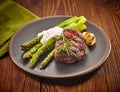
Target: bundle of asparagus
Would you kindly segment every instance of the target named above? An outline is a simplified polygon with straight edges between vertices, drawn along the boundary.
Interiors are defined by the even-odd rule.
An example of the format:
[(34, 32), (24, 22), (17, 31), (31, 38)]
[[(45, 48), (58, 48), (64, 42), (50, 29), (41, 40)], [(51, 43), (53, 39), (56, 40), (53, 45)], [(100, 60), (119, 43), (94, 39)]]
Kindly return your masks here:
[[(40, 67), (41, 69), (45, 67), (51, 60), (54, 54), (54, 48), (51, 47), (54, 47), (55, 43), (57, 39), (57, 37), (53, 37), (49, 39), (43, 44), (40, 43), (41, 38), (42, 40), (42, 35), (38, 37), (37, 37), (30, 41), (22, 44), (21, 47), (23, 51), (24, 49), (25, 53), (23, 54), (23, 58), (27, 58), (30, 59), (30, 60), (29, 64), (30, 68), (33, 68), (37, 62), (41, 55), (42, 55), (50, 49), (52, 48), (51, 52), (46, 56), (48, 57), (44, 57), (46, 58), (41, 62)], [(56, 26), (63, 28), (63, 29), (72, 28), (81, 32), (87, 29), (86, 25), (85, 24), (87, 20), (86, 19), (84, 16), (80, 16), (80, 17), (75, 16), (69, 19), (64, 21), (58, 25)]]

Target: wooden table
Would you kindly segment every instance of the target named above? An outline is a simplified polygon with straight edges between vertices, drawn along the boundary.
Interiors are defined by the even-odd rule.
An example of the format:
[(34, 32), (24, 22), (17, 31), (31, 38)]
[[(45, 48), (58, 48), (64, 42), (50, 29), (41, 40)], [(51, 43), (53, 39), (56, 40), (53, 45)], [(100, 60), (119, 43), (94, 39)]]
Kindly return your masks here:
[(83, 15), (89, 20), (95, 23), (104, 29), (107, 34), (110, 38), (112, 44), (112, 48), (111, 53), (107, 60), (106, 61), (100, 68), (93, 72), (84, 76), (79, 77), (75, 78), (60, 80), (54, 79), (46, 79), (42, 78), (29, 74), (18, 67), (13, 63), (8, 53), (2, 58), (0, 60), (0, 92), (120, 92), (120, 0), (40, 0), (40, 2), (36, 3), (34, 3), (30, 0), (13, 0), (23, 6), (34, 13), (40, 17), (50, 16), (61, 15), (70, 15), (74, 16), (74, 15), (78, 16)]

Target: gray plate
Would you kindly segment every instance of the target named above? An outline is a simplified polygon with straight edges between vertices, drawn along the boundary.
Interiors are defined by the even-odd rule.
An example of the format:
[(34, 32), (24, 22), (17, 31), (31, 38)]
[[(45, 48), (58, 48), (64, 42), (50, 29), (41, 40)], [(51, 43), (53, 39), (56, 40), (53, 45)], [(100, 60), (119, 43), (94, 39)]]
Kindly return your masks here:
[(110, 41), (108, 37), (102, 29), (93, 23), (89, 21), (88, 20), (86, 24), (88, 29), (86, 30), (92, 32), (96, 37), (97, 41), (95, 46), (89, 47), (87, 47), (86, 51), (86, 55), (84, 58), (84, 59), (77, 63), (69, 64), (65, 64), (56, 62), (53, 60), (45, 69), (41, 70), (39, 69), (39, 65), (44, 56), (43, 56), (39, 59), (37, 64), (36, 65), (34, 69), (30, 69), (28, 65), (28, 62), (30, 61), (22, 59), (22, 55), (23, 51), (21, 51), (21, 44), (32, 39), (37, 36), (38, 33), (44, 30), (55, 26), (61, 22), (71, 17), (63, 16), (56, 16), (54, 17), (48, 17), (37, 20), (30, 23), (29, 23), (17, 31), (13, 36), (10, 43), (9, 48), (9, 52), (12, 59), (15, 64), (22, 69), (32, 74), (43, 77), (52, 78), (64, 78), (78, 76), (89, 73), (90, 72), (96, 69), (102, 65), (105, 61), (109, 55), (111, 50), (111, 45)]

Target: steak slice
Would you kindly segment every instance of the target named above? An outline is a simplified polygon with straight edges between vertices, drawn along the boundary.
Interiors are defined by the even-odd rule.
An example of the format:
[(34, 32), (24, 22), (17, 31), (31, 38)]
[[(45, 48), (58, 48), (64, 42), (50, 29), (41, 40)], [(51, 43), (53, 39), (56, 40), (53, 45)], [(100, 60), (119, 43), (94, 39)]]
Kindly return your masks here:
[(68, 53), (64, 50), (60, 52), (59, 51), (60, 48), (63, 42), (63, 40), (61, 39), (57, 41), (56, 40), (55, 46), (55, 50), (54, 57), (55, 61), (60, 62), (67, 63), (71, 63), (79, 61), (82, 59), (83, 59), (83, 58), (85, 54), (86, 45), (84, 37), (81, 33), (82, 32), (77, 31), (73, 29), (64, 29), (63, 33), (68, 40), (72, 42), (73, 43), (68, 45), (69, 48), (72, 52), (72, 54), (68, 55)]

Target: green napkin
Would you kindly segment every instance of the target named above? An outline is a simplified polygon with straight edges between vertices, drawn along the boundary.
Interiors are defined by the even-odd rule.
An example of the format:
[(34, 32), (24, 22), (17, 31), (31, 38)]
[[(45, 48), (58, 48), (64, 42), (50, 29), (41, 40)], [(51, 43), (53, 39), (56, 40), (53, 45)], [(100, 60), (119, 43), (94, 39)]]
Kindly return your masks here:
[(16, 30), (23, 26), (25, 24), (34, 19), (40, 18), (28, 10), (16, 3), (10, 0), (0, 0), (0, 57), (2, 57), (8, 50), (9, 41), (12, 36)]

